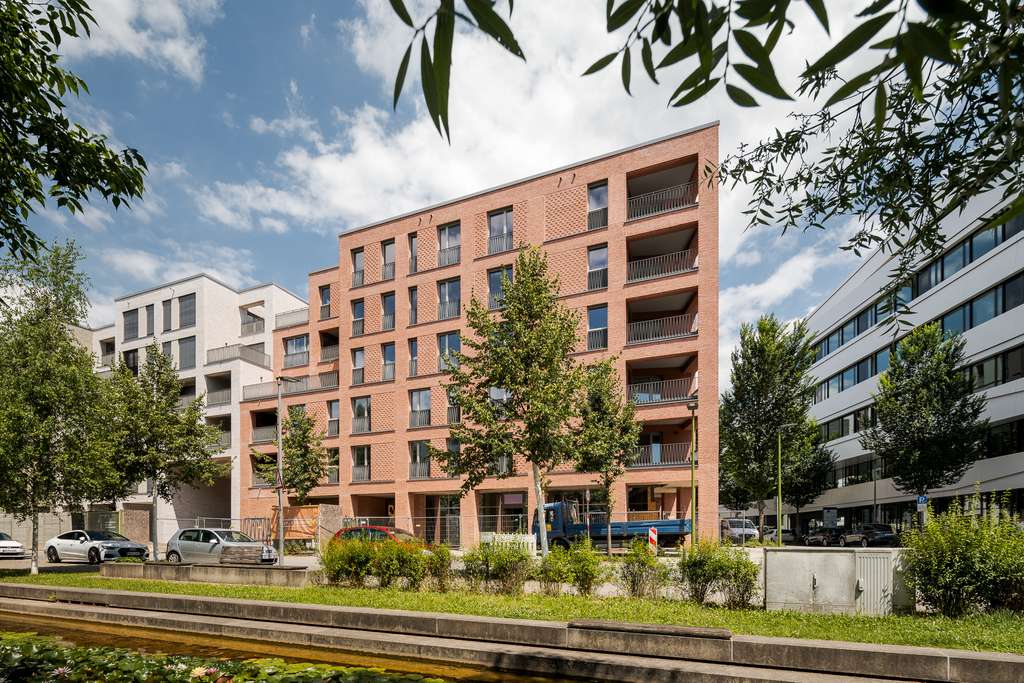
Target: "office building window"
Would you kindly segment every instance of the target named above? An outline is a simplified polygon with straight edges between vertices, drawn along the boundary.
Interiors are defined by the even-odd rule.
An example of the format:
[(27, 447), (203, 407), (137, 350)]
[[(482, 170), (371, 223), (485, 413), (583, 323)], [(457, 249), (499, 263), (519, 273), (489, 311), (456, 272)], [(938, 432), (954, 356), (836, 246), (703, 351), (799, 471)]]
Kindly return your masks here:
[(155, 305), (150, 304), (146, 306), (146, 336), (152, 336), (155, 334)]
[(172, 356), (172, 342), (168, 341), (169, 342), (163, 342), (161, 351), (164, 356), (171, 358)]
[(183, 370), (196, 368), (196, 339), (194, 336), (183, 338), (178, 340), (178, 353), (179, 369)]
[(133, 375), (138, 375), (138, 349), (130, 350), (124, 351), (122, 355), (123, 363), (129, 368)]
[(162, 300), (162, 330), (165, 332), (171, 331), (172, 327), (172, 299)]
[(138, 323), (139, 313), (138, 308), (123, 312), (124, 340), (133, 340), (139, 338), (139, 330)]
[(179, 308), (179, 328), (187, 328), (196, 325), (196, 293), (191, 293), (178, 298)]

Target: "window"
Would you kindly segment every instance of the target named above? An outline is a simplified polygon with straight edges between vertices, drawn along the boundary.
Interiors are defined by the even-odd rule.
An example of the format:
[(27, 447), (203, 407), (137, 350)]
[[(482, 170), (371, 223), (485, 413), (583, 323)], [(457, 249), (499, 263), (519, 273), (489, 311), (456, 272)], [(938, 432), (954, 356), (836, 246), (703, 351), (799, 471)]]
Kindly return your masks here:
[(162, 332), (169, 332), (172, 328), (172, 300), (169, 299), (162, 301)]
[(856, 326), (856, 319), (852, 319), (841, 328), (841, 343), (844, 344), (851, 342), (857, 335)]
[(995, 317), (999, 314), (999, 308), (1001, 288), (994, 288), (974, 299), (970, 304), (971, 312), (971, 327), (977, 326)]
[(438, 366), (440, 371), (445, 372), (449, 367), (458, 367), (458, 361), (454, 354), (460, 352), (461, 344), (458, 332), (449, 332), (438, 335), (438, 345), (439, 359)]
[(1011, 310), (1024, 303), (1024, 273), (1007, 281), (1002, 285), (1003, 295), (1003, 302), (1001, 313)]
[(408, 291), (409, 301), (409, 325), (415, 325), (418, 321), (418, 291), (417, 287), (410, 287)]
[(438, 259), (438, 266), (446, 266), (460, 262), (461, 231), (459, 222), (455, 222), (444, 225), (438, 227), (438, 242), (439, 246)]
[(186, 328), (196, 325), (196, 297), (195, 293), (191, 293), (178, 298), (179, 310), (179, 328)]
[(841, 334), (839, 330), (837, 330), (828, 337), (828, 353), (833, 352), (838, 349), (841, 344)]
[(588, 229), (592, 230), (605, 227), (607, 226), (608, 212), (608, 193), (607, 182), (604, 181), (588, 185)]
[(942, 279), (942, 265), (941, 261), (936, 261), (931, 264), (920, 271), (916, 277), (916, 293), (918, 297), (940, 283)]
[(875, 353), (874, 359), (874, 370), (876, 375), (885, 372), (889, 366), (889, 358), (890, 352), (889, 348), (884, 348)]
[(387, 343), (381, 345), (382, 363), (382, 380), (386, 381), (393, 380), (395, 376), (395, 347), (394, 343)]
[(320, 318), (321, 320), (329, 318), (331, 315), (331, 290), (329, 285), (319, 286), (320, 312)]
[(413, 232), (408, 237), (409, 256), (410, 268), (410, 273), (416, 273), (418, 269), (418, 238), (417, 233)]
[(867, 307), (857, 317), (857, 333), (862, 334), (872, 327), (874, 323), (873, 316), (873, 307)]
[(330, 400), (326, 402), (328, 422), (327, 429), (327, 436), (337, 436), (339, 432), (340, 406), (340, 400)]
[(326, 450), (328, 455), (327, 480), (327, 484), (338, 484), (340, 480), (339, 474), (340, 464), (339, 448), (330, 448)]
[(395, 295), (392, 291), (381, 295), (382, 316), (381, 323), (381, 329), (385, 331), (395, 329)]
[(364, 334), (364, 314), (365, 308), (363, 299), (358, 299), (353, 301), (351, 305), (352, 311), (352, 332), (353, 336), (356, 336)]
[(285, 349), (285, 354), (289, 355), (308, 352), (308, 335), (304, 335), (297, 336), (284, 339)]
[(608, 288), (608, 252), (607, 245), (600, 245), (588, 248), (588, 276), (587, 289), (592, 290)]
[(382, 269), (381, 280), (389, 280), (395, 278), (395, 264), (396, 250), (394, 239), (381, 242), (382, 264)]
[(853, 413), (853, 428), (855, 433), (862, 431), (874, 425), (874, 409), (871, 405), (858, 410)]
[(510, 207), (490, 213), (488, 217), (488, 255), (511, 250), (513, 243), (513, 209)]
[(122, 353), (123, 362), (131, 371), (133, 375), (138, 375), (138, 349), (133, 350), (127, 350)]
[(974, 234), (970, 239), (971, 257), (972, 261), (976, 260), (999, 245), (999, 226), (996, 227), (984, 229)]
[(852, 387), (857, 383), (856, 366), (851, 366), (843, 371), (841, 374), (841, 387), (840, 391), (844, 391)]
[(370, 481), (371, 457), (370, 446), (364, 445), (362, 446), (352, 446), (352, 462), (353, 466), (352, 473), (352, 481)]
[(502, 305), (503, 299), (503, 279), (511, 280), (513, 271), (511, 266), (504, 266), (499, 268), (488, 271), (488, 305), (491, 310), (499, 309)]
[(871, 358), (867, 357), (858, 362), (856, 366), (856, 382), (863, 382), (873, 376)]
[(967, 241), (958, 245), (942, 257), (942, 273), (943, 279), (947, 279), (963, 268), (964, 268), (968, 260), (967, 250), (968, 248)]
[(975, 391), (985, 389), (996, 385), (1000, 382), (1001, 376), (1001, 356), (996, 356), (984, 360), (972, 366), (972, 377), (974, 381), (974, 387)]
[(962, 306), (945, 315), (942, 320), (942, 329), (948, 335), (963, 333), (968, 328), (967, 319), (967, 306)]
[(362, 433), (371, 431), (371, 400), (369, 396), (352, 398), (353, 425), (352, 429), (353, 433)]
[(193, 336), (184, 338), (178, 340), (178, 353), (179, 369), (183, 370), (196, 368), (196, 338)]
[(430, 477), (430, 455), (428, 441), (422, 440), (409, 442), (410, 452), (410, 479), (425, 479)]
[(1003, 361), (1003, 382), (1009, 382), (1024, 377), (1024, 346), (1020, 346), (1004, 354)]
[(172, 356), (172, 342), (168, 341), (162, 343), (162, 347), (161, 351), (164, 356), (171, 358)]
[(837, 396), (841, 391), (841, 375), (837, 374), (828, 379), (827, 397), (832, 397)]
[(365, 353), (363, 348), (357, 348), (352, 350), (351, 354), (352, 358), (352, 384), (363, 384), (365, 380)]
[(123, 312), (124, 339), (125, 341), (137, 339), (139, 336), (138, 320), (139, 314), (138, 308)]
[(460, 279), (457, 278), (444, 281), (438, 283), (438, 320), (444, 320), (458, 317), (461, 312), (461, 294)]
[(420, 427), (430, 425), (431, 390), (428, 388), (410, 391), (410, 427)]
[(608, 317), (607, 306), (602, 306), (589, 307), (587, 311), (588, 329), (587, 346), (588, 350), (605, 349), (608, 345)]
[(352, 277), (352, 286), (357, 287), (363, 285), (365, 281), (365, 265), (364, 250), (361, 248), (352, 250), (351, 254), (353, 274)]
[(414, 338), (409, 340), (408, 347), (410, 363), (409, 372), (409, 376), (414, 377), (417, 375), (418, 355), (418, 340)]
[(153, 336), (155, 332), (155, 306), (152, 304), (146, 306), (146, 336)]

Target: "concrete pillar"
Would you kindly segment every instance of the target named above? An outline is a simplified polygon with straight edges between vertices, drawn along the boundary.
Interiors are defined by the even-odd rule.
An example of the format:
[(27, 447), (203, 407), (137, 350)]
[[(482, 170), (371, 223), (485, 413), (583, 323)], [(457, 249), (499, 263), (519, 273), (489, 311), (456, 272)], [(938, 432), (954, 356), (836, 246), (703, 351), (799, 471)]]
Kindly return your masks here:
[(479, 542), (479, 532), (477, 500), (477, 493), (471, 492), (462, 497), (460, 504), (460, 544), (463, 549), (467, 549), (477, 546)]
[(396, 492), (394, 496), (394, 508), (395, 526), (399, 528), (410, 528), (412, 512), (411, 514), (410, 495), (406, 492)]

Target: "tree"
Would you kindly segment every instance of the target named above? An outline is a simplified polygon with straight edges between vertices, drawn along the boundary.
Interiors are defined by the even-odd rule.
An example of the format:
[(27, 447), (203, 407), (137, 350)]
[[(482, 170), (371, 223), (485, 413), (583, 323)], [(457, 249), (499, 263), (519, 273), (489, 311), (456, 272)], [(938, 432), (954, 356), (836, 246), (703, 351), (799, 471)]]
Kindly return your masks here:
[[(181, 383), (171, 361), (155, 342), (147, 347), (137, 376), (124, 363), (119, 363), (105, 389), (105, 412), (112, 459), (116, 464), (115, 471), (104, 484), (101, 499), (120, 501), (135, 493), (142, 482), (150, 480), (157, 496), (169, 503), (180, 488), (210, 486), (229, 472), (228, 466), (213, 459), (212, 455), (218, 450), (218, 429), (205, 423), (203, 412), (203, 397), (199, 396), (180, 409)], [(157, 527), (154, 508), (151, 531), (155, 557), (157, 550)]]
[(738, 484), (729, 472), (722, 470), (719, 474), (719, 499), (722, 506), (738, 514), (751, 507), (755, 504), (754, 496), (749, 491)]
[(576, 468), (578, 472), (595, 473), (607, 504), (607, 552), (611, 556), (612, 540), (611, 514), (614, 504), (614, 486), (634, 457), (641, 426), (635, 415), (635, 406), (632, 401), (624, 400), (622, 388), (612, 360), (608, 359), (589, 367), (585, 377), (585, 400), (582, 411), (578, 438)]
[[(812, 443), (803, 444), (795, 450), (799, 456), (784, 474), (783, 501), (795, 508), (795, 521), (791, 528), (796, 538), (800, 537), (800, 510), (810, 504), (829, 487), (829, 479), (835, 464), (835, 455), (820, 443), (820, 433), (814, 433)], [(804, 438), (811, 437), (811, 433), (807, 431), (801, 433)]]
[(105, 136), (92, 133), (65, 116), (65, 95), (89, 92), (84, 80), (60, 67), (58, 51), (63, 36), (76, 37), (82, 32), (88, 34), (95, 21), (85, 0), (52, 0), (46, 3), (29, 0), (3, 0), (0, 4), (0, 62), (3, 66), (3, 87), (0, 91), (0, 248), (6, 247), (13, 257), (34, 257), (43, 243), (26, 224), (29, 214), (44, 207), (48, 198), (59, 207), (74, 213), (82, 211), (82, 204), (95, 192), (117, 207), (143, 195), (146, 163), (135, 149), (114, 150)]
[(755, 326), (745, 324), (741, 326), (739, 347), (732, 352), (731, 388), (722, 393), (720, 412), (720, 438), (721, 442), (720, 471), (737, 487), (748, 492), (757, 502), (760, 529), (763, 535), (766, 500), (775, 496), (778, 480), (777, 447), (780, 431), (783, 444), (782, 463), (784, 492), (794, 486), (792, 479), (795, 466), (810, 456), (819, 438), (818, 427), (808, 415), (815, 389), (808, 370), (815, 360), (810, 334), (804, 321), (795, 322), (791, 328), (771, 315), (764, 315)]
[(496, 467), (496, 462), (512, 463), (519, 457), (530, 463), (537, 500), (537, 514), (542, 552), (547, 553), (542, 482), (544, 473), (575, 456), (576, 426), (584, 383), (584, 371), (571, 357), (577, 343), (578, 315), (560, 304), (557, 278), (549, 277), (547, 260), (537, 247), (531, 246), (521, 250), (515, 262), (513, 279), (502, 278), (502, 309), (495, 315), (474, 296), (467, 311), (467, 324), (472, 333), (462, 337), (462, 346), (469, 352), (454, 352), (447, 360), (448, 381), (445, 385), (451, 404), (461, 409), (462, 423), (450, 426), (450, 435), (461, 445), (458, 453), (431, 447), (430, 453), (451, 475), (464, 475), (463, 495), (479, 485), (486, 476), (508, 477), (513, 468)]
[(985, 406), (985, 396), (974, 394), (973, 378), (963, 367), (965, 342), (960, 335), (945, 336), (939, 324), (935, 322), (916, 328), (897, 344), (888, 368), (879, 378), (879, 390), (875, 397), (876, 423), (863, 434), (860, 440), (861, 445), (883, 461), (897, 488), (903, 492), (921, 495), (934, 488), (949, 486), (960, 480), (969, 466), (983, 455), (989, 420), (980, 418)]
[[(900, 254), (888, 290), (892, 297), (922, 257), (935, 254), (943, 245), (939, 222), (984, 192), (995, 187), (1014, 201), (995, 221), (1003, 222), (1024, 210), (1024, 177), (1019, 170), (1024, 151), (1024, 24), (1021, 3), (1002, 0), (899, 0), (863, 0), (860, 4), (809, 0), (802, 4), (785, 0), (609, 0), (605, 11), (608, 33), (623, 36), (622, 48), (597, 60), (583, 75), (600, 71), (620, 58), (622, 86), (629, 94), (637, 51), (645, 74), (656, 84), (672, 75), (678, 83), (667, 100), (671, 106), (686, 106), (722, 87), (737, 107), (758, 107), (757, 98), (793, 99), (781, 82), (797, 77), (796, 94), (812, 101), (818, 111), (792, 115), (794, 125), (752, 146), (744, 145), (706, 175), (751, 186), (754, 191), (747, 210), (750, 226), (775, 225), (785, 228), (822, 228), (834, 217), (856, 214), (861, 227), (846, 246), (857, 251), (880, 246)], [(414, 41), (421, 36), (420, 63), (423, 96), (436, 127), (448, 136), (448, 88), (455, 19), (489, 36), (518, 58), (526, 58), (508, 24), (483, 0), (464, 0), (468, 14), (450, 0), (437, 0), (436, 10), (416, 25), (401, 0), (391, 0), (397, 17), (415, 31), (397, 75), (394, 101), (397, 106)], [(776, 51), (811, 52), (802, 73), (778, 76), (773, 61)], [(819, 24), (823, 34), (837, 39), (815, 50), (806, 33), (790, 35), (797, 21)], [(830, 36), (837, 14), (851, 29), (844, 35)], [(432, 22), (434, 53), (431, 57), (426, 34)], [(858, 61), (869, 65), (861, 72), (849, 65)], [(804, 18), (795, 15), (801, 6), (810, 10)], [(1000, 200), (990, 198), (988, 209), (996, 209)]]
[(32, 521), (31, 573), (38, 574), (39, 514), (76, 507), (95, 496), (100, 485), (112, 472), (106, 447), (101, 380), (93, 373), (93, 358), (74, 338), (71, 326), (81, 322), (87, 310), (86, 279), (77, 269), (82, 257), (72, 242), (65, 245), (54, 244), (32, 263), (10, 256), (0, 264), (0, 291), (13, 292), (0, 306), (0, 496), (0, 508), (20, 521)]
[[(328, 467), (327, 450), (322, 445), (322, 434), (317, 431), (313, 420), (305, 411), (293, 407), (282, 425), (282, 445), (283, 487), (285, 491), (292, 491), (299, 505), (303, 505), (309, 492), (327, 477)], [(277, 467), (276, 460), (266, 458), (265, 454), (253, 451), (253, 456), (259, 476), (265, 481), (277, 481)]]

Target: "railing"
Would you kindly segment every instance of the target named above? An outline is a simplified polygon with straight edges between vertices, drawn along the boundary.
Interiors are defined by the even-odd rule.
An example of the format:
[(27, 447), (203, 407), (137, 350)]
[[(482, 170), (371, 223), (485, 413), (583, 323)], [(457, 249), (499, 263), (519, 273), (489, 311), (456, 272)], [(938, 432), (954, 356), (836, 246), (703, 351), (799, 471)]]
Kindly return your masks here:
[(447, 406), (447, 424), (451, 425), (461, 423), (461, 408), (458, 406)]
[(364, 482), (371, 481), (370, 465), (353, 465), (352, 472), (352, 481), (357, 482)]
[(512, 474), (513, 470), (513, 465), (511, 457), (505, 456), (500, 456), (488, 469), (488, 474), (491, 476), (504, 476)]
[(627, 220), (633, 220), (696, 205), (698, 200), (698, 187), (696, 181), (680, 185), (672, 186), (628, 198), (628, 205)]
[(461, 245), (455, 245), (446, 248), (440, 249), (438, 253), (438, 266), (442, 267), (459, 263), (461, 258)]
[(337, 360), (339, 357), (339, 345), (326, 345), (321, 347), (320, 360), (322, 362), (327, 362)]
[(461, 301), (447, 301), (445, 302), (440, 302), (438, 308), (438, 320), (445, 320), (459, 317), (461, 310)]
[(333, 418), (328, 420), (327, 429), (326, 433), (328, 437), (338, 436), (340, 432), (339, 427), (340, 420), (337, 418)]
[(661, 444), (638, 446), (635, 451), (633, 457), (628, 466), (632, 468), (639, 468), (669, 466), (690, 466), (690, 443), (667, 443)]
[(381, 327), (382, 331), (387, 331), (395, 329), (395, 313), (386, 313), (382, 315), (381, 322)]
[(340, 481), (339, 466), (333, 465), (328, 467), (327, 474), (327, 484), (338, 484)]
[(210, 391), (207, 392), (206, 397), (207, 406), (217, 406), (231, 403), (232, 394), (232, 390), (229, 386), (229, 388)]
[(177, 409), (180, 410), (186, 410), (189, 406), (195, 399), (196, 395), (192, 394), (188, 395), (180, 396), (178, 400)]
[(302, 352), (292, 353), (284, 355), (284, 367), (287, 368), (297, 367), (307, 365), (309, 361), (309, 351), (304, 351)]
[[(338, 387), (338, 371), (330, 371), (314, 375), (296, 378), (298, 382), (283, 382), (282, 387), (282, 394), (286, 395), (333, 388)], [(243, 386), (243, 401), (272, 397), (276, 395), (277, 389), (277, 382), (272, 381)]]
[(261, 319), (253, 321), (241, 323), (240, 336), (249, 336), (263, 333), (265, 330), (265, 321)]
[(588, 271), (588, 291), (600, 289), (604, 289), (608, 287), (608, 268), (602, 268)]
[(682, 314), (674, 316), (635, 322), (628, 324), (628, 343), (640, 343), (691, 336), (697, 334), (696, 316), (692, 314)]
[(308, 323), (309, 321), (309, 311), (308, 307), (280, 313), (275, 316), (275, 329), (285, 328)]
[(430, 425), (430, 409), (425, 409), (423, 410), (411, 410), (409, 423), (411, 427), (422, 427)]
[(362, 286), (365, 282), (365, 270), (354, 270), (352, 276), (352, 287), (357, 287)]
[(587, 350), (593, 350), (606, 349), (608, 346), (608, 332), (607, 328), (598, 328), (600, 329), (589, 330), (587, 336)]
[(459, 364), (458, 359), (452, 355), (443, 353), (438, 355), (438, 372), (447, 372), (449, 368), (458, 368)]
[(269, 369), (272, 365), (271, 357), (269, 355), (244, 345), (238, 344), (227, 346), (207, 350), (207, 364), (213, 364), (223, 362), (227, 362), (238, 359)]
[(395, 275), (395, 262), (383, 262), (381, 270), (381, 280), (385, 281), (394, 279)]
[(366, 433), (371, 431), (371, 418), (367, 415), (362, 417), (353, 417), (352, 426), (352, 433)]
[(111, 353), (112, 354), (102, 354), (100, 357), (100, 366), (103, 367), (111, 368), (114, 366), (115, 358), (115, 354)]
[(225, 449), (230, 448), (232, 439), (230, 431), (221, 431), (218, 435), (218, 439), (217, 444), (221, 449)]
[(628, 396), (636, 405), (645, 405), (674, 402), (692, 400), (695, 395), (693, 391), (693, 378), (682, 378), (669, 380), (647, 382), (628, 385)]
[(426, 461), (414, 462), (410, 462), (409, 475), (410, 480), (430, 479), (430, 460)]
[(384, 362), (382, 365), (382, 381), (387, 381), (395, 379), (395, 364), (392, 360), (392, 362)]
[(587, 223), (588, 230), (600, 229), (606, 227), (608, 223), (608, 207), (604, 207), (588, 211)]
[(510, 232), (489, 237), (487, 254), (495, 254), (509, 251), (513, 249), (513, 234)]
[(629, 261), (627, 265), (627, 282), (635, 282), (697, 270), (697, 255), (695, 250), (684, 250), (642, 259)]
[(359, 385), (365, 383), (365, 368), (361, 367), (352, 369), (352, 385)]
[(489, 310), (495, 310), (500, 309), (503, 305), (503, 292), (489, 292), (488, 297), (488, 306)]
[(409, 364), (409, 376), (414, 378), (417, 374), (418, 368), (418, 358), (411, 358)]
[(253, 443), (272, 442), (277, 439), (277, 425), (270, 425), (268, 426), (253, 427), (251, 439)]
[(362, 317), (357, 319), (353, 319), (352, 324), (352, 336), (360, 336), (364, 334), (365, 326), (365, 321)]
[(320, 305), (320, 320), (324, 320), (331, 317), (331, 307), (330, 303), (326, 303)]
[(527, 525), (527, 515), (523, 514), (513, 514), (506, 513), (502, 514), (482, 514), (478, 515), (479, 532), (486, 533), (522, 534), (529, 533)]

